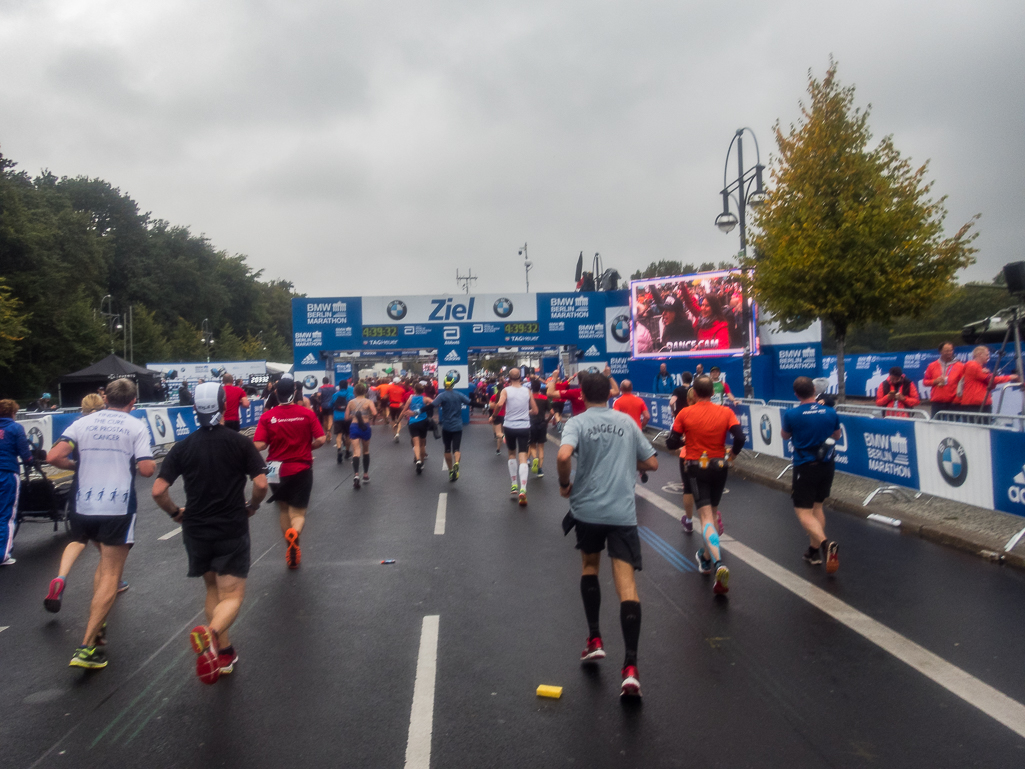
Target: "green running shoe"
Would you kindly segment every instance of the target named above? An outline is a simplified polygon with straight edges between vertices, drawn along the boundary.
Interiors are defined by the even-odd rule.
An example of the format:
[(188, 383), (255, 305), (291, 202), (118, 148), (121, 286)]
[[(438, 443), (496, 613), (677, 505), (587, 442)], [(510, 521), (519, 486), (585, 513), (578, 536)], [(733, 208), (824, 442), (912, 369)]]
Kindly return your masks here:
[(93, 646), (89, 647), (83, 646), (78, 646), (68, 666), (90, 669), (101, 669), (107, 666), (108, 661), (103, 650)]

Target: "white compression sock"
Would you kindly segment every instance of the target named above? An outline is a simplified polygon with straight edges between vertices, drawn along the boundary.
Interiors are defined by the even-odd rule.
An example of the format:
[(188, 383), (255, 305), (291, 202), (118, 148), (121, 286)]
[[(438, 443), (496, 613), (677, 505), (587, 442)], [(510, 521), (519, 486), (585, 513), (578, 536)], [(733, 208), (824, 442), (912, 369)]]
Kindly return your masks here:
[(526, 494), (528, 473), (528, 465), (524, 463), (525, 464), (519, 464), (519, 476), (520, 492)]
[(508, 461), (508, 466), (511, 479), (512, 483), (516, 484), (517, 480), (517, 463), (516, 459), (510, 458)]

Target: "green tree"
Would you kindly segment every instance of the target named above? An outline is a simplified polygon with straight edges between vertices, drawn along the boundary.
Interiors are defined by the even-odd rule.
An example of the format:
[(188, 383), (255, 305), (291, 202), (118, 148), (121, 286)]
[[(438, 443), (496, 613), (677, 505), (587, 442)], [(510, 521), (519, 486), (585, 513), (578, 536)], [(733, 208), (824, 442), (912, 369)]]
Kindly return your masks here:
[(133, 304), (132, 309), (132, 340), (133, 362), (142, 366), (154, 362), (165, 362), (171, 360), (171, 346), (164, 333), (162, 325), (157, 321), (155, 313), (151, 311), (141, 304)]
[(0, 278), (0, 367), (9, 368), (19, 349), (19, 344), (28, 332), (25, 323), (28, 317), (20, 311), (21, 305), (20, 301), (11, 295), (11, 291), (2, 278)]
[(244, 359), (243, 340), (235, 333), (231, 323), (226, 323), (220, 330), (219, 334), (215, 335), (215, 343), (213, 355), (217, 360), (228, 361), (235, 361)]
[(754, 247), (743, 266), (755, 268), (752, 283), (755, 296), (785, 330), (801, 330), (817, 319), (828, 320), (836, 334), (840, 401), (844, 398), (843, 347), (850, 327), (875, 322), (888, 323), (894, 316), (918, 317), (949, 291), (956, 271), (974, 262), (972, 219), (951, 238), (943, 238), (944, 200), (930, 198), (932, 183), (925, 180), (927, 164), (915, 169), (902, 158), (888, 135), (870, 150), (869, 111), (854, 108), (854, 87), (841, 88), (836, 78), (836, 64), (832, 61), (824, 79), (818, 82), (809, 72), (810, 106), (801, 105), (802, 119), (785, 134), (777, 123), (774, 128), (779, 154), (772, 162), (772, 188), (764, 206), (755, 215)]
[(170, 360), (180, 362), (185, 362), (205, 360), (207, 355), (206, 348), (201, 340), (201, 332), (197, 327), (183, 318), (179, 318), (169, 339)]
[(726, 261), (720, 261), (717, 266), (714, 262), (703, 262), (697, 267), (692, 263), (685, 264), (674, 260), (661, 260), (657, 262), (652, 262), (643, 270), (635, 271), (631, 276), (631, 280), (676, 276), (724, 269), (735, 269), (737, 265)]

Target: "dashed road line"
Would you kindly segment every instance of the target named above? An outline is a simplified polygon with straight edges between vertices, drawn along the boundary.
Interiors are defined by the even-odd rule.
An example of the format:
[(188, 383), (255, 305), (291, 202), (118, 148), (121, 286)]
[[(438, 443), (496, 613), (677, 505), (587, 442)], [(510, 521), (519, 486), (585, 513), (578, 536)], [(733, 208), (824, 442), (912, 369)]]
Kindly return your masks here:
[(423, 619), (413, 696), (405, 760), (405, 769), (430, 769), (431, 745), (432, 740), (438, 641), (439, 635), (440, 615), (428, 615)]
[[(1025, 737), (1025, 706), (928, 650), (793, 573), (730, 536), (721, 536), (722, 548), (774, 582), (849, 628), (969, 704), (975, 707), (1020, 736)], [(682, 509), (647, 489), (636, 486), (636, 494), (678, 520), (683, 516)], [(670, 558), (660, 553), (676, 566)]]
[(181, 533), (183, 528), (180, 526), (176, 528), (157, 538), (161, 541), (168, 540)]
[(447, 493), (439, 493), (437, 507), (434, 535), (441, 535), (445, 534), (447, 506)]

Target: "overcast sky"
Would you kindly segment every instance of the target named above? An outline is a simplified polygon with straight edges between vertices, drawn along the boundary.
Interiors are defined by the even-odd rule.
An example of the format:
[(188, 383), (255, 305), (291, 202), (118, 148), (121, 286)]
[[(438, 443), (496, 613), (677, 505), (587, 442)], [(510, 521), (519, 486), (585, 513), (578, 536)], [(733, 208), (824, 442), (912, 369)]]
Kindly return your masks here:
[[(731, 2), (574, 0), (567, 2), (354, 1), (0, 0), (0, 151), (30, 173), (99, 177), (122, 189), (153, 215), (207, 235), (217, 248), (248, 255), (250, 265), (311, 295), (459, 292), (455, 274), (472, 268), (479, 292), (524, 290), (524, 269), (517, 249), (529, 243), (531, 291), (571, 290), (577, 253), (595, 254), (625, 275), (659, 258), (695, 262), (728, 260), (739, 248), (738, 232), (723, 236), (715, 227), (727, 150), (737, 127), (753, 128), (765, 164), (776, 149), (771, 127), (796, 121), (810, 70), (820, 79), (834, 55), (842, 84), (855, 86), (858, 106), (872, 105), (870, 124), (876, 139), (892, 133), (897, 148), (917, 165), (929, 159), (935, 194), (948, 196), (947, 233), (981, 212), (978, 263), (961, 278), (989, 281), (1005, 262), (1023, 260), (1019, 232), (1025, 209), (1025, 3), (1018, 1)], [(745, 138), (745, 164), (755, 160), (754, 145)]]

